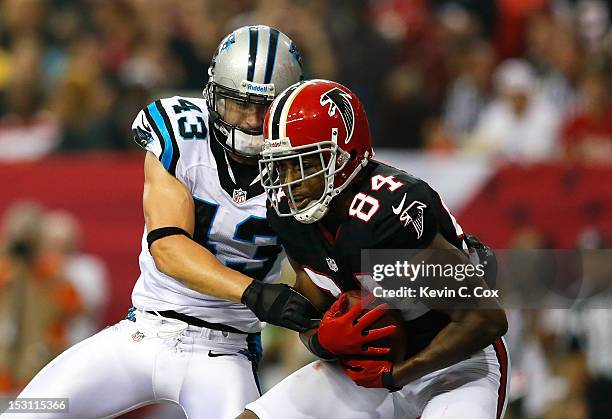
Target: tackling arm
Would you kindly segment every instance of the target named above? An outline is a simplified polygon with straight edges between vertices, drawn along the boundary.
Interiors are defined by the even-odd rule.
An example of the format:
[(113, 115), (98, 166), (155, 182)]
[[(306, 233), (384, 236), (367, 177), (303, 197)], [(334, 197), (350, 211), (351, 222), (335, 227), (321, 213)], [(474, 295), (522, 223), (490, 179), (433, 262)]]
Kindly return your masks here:
[[(188, 287), (203, 294), (209, 295), (239, 303), (244, 290), (253, 281), (248, 277), (223, 265), (212, 253), (189, 238), (181, 235), (173, 235), (156, 240), (151, 246), (150, 250), (158, 270), (178, 280)], [(194, 203), (191, 195), (185, 186), (167, 172), (159, 161), (151, 152), (147, 152), (145, 160), (145, 180), (143, 198), (144, 217), (149, 232), (162, 227), (180, 227), (193, 237), (194, 227)]]
[[(256, 281), (245, 275), (224, 265), (211, 253), (190, 238), (182, 235), (164, 236), (153, 242), (149, 248), (157, 267), (160, 271), (176, 279), (189, 288), (204, 294), (231, 301), (244, 303), (260, 320), (298, 331), (304, 331), (313, 327), (312, 314), (315, 310), (310, 302), (294, 289), (284, 284), (268, 284)], [(163, 227), (177, 227), (183, 229), (192, 236), (194, 231), (194, 205), (192, 196), (185, 186), (167, 172), (154, 154), (148, 151), (145, 160), (145, 181), (143, 199), (144, 214), (148, 232)]]
[[(313, 283), (308, 275), (303, 268), (299, 264), (289, 257), (287, 257), (296, 274), (296, 278), (294, 288), (311, 301), (316, 308), (322, 313), (326, 311), (332, 304), (334, 300), (329, 296), (325, 294)], [(303, 344), (310, 350), (309, 341), (312, 336), (316, 333), (317, 329), (316, 327), (300, 333), (300, 338)]]

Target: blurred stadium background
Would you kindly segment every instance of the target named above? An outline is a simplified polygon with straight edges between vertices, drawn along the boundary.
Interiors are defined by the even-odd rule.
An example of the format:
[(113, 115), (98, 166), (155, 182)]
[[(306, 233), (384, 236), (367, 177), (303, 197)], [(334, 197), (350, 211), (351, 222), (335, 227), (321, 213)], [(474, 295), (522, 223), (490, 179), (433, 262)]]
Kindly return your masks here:
[[(287, 33), (301, 47), (307, 78), (329, 78), (347, 85), (360, 96), (369, 114), (377, 157), (427, 180), (439, 190), (465, 230), (476, 234), (495, 248), (609, 248), (612, 238), (612, 107), (610, 83), (612, 60), (611, 1), (598, 0), (232, 0), (0, 0), (0, 394), (14, 394), (47, 362), (71, 344), (122, 318), (130, 304), (130, 291), (138, 275), (137, 257), (143, 226), (141, 202), (143, 153), (131, 142), (130, 124), (139, 110), (154, 98), (176, 94), (200, 96), (213, 50), (224, 34), (243, 24), (267, 23)], [(599, 419), (612, 418), (612, 310), (592, 310), (587, 306), (569, 310), (510, 311), (509, 345), (514, 366), (508, 418)], [(269, 327), (264, 334), (265, 360), (261, 371), (265, 389), (310, 360), (293, 334)], [(175, 407), (150, 407), (128, 417), (182, 417)]]

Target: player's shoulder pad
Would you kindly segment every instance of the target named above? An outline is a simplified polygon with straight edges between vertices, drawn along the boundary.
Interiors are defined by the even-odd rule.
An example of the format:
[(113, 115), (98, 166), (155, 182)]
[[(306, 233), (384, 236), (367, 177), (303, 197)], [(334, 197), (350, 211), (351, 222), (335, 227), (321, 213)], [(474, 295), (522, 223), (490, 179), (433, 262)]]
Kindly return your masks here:
[[(401, 248), (423, 248), (428, 246), (438, 230), (438, 222), (436, 214), (436, 193), (426, 182), (399, 169), (379, 163), (377, 167), (370, 172), (362, 187), (363, 193), (372, 197), (364, 199), (364, 204), (358, 217), (372, 214), (368, 223), (371, 236), (377, 238), (378, 243), (385, 246)], [(356, 209), (360, 209), (358, 204), (352, 206)]]
[(191, 149), (201, 146), (202, 140), (208, 140), (208, 111), (205, 100), (201, 98), (187, 98), (178, 96), (156, 100), (148, 105), (138, 113), (132, 125), (132, 132), (133, 140), (140, 146), (156, 155), (163, 165), (172, 175), (176, 176), (176, 168), (182, 154), (185, 161), (185, 154), (191, 154), (196, 156), (200, 153), (189, 153)]
[(382, 163), (377, 163), (375, 169), (370, 172), (368, 177), (362, 185), (362, 189), (375, 197), (380, 201), (396, 201), (398, 196), (401, 198), (404, 193), (413, 198), (427, 201), (431, 200), (435, 194), (430, 186), (425, 181), (402, 170)]

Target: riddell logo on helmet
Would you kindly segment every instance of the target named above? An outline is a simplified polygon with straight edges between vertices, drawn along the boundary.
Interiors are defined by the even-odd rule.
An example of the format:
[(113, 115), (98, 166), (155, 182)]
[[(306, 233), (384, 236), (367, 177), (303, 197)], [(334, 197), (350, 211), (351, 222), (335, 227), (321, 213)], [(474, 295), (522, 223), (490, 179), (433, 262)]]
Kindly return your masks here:
[(290, 140), (289, 142), (288, 138), (282, 138), (284, 139), (268, 140), (264, 140), (264, 149), (268, 150), (269, 149), (275, 149), (283, 147), (291, 147)]
[(274, 94), (274, 84), (260, 84), (254, 83), (244, 80), (243, 80), (241, 84), (241, 91), (249, 93), (268, 94)]

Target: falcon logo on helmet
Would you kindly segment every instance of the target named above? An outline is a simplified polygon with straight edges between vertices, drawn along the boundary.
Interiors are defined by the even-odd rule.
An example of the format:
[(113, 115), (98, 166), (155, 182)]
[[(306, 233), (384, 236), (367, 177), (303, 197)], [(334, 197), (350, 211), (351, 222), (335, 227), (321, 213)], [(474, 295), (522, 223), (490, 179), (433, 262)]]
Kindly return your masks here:
[[(365, 111), (359, 99), (344, 86), (329, 80), (315, 79), (294, 84), (278, 95), (270, 107), (264, 121), (264, 132), (266, 137), (259, 161), (261, 182), (270, 203), (280, 217), (292, 216), (301, 223), (314, 223), (321, 219), (327, 212), (332, 199), (344, 190), (373, 156), (370, 133)], [(303, 186), (311, 180), (317, 179), (314, 192)], [(345, 124), (345, 132), (338, 124)]]
[(330, 116), (334, 116), (337, 110), (339, 110), (346, 129), (347, 135), (344, 143), (348, 144), (352, 136), (354, 128), (354, 111), (350, 101), (351, 95), (338, 88), (334, 88), (321, 95), (320, 103), (323, 107), (329, 105), (328, 114)]

